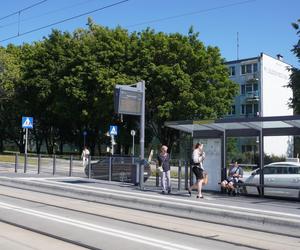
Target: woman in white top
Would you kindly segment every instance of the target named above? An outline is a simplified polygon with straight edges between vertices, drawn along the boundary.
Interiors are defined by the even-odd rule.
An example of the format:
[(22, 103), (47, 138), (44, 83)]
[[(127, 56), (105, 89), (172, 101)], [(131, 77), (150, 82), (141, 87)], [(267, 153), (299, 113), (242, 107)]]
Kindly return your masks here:
[(202, 194), (202, 190), (203, 174), (203, 170), (204, 170), (203, 166), (203, 162), (205, 158), (205, 153), (203, 149), (203, 144), (197, 143), (193, 152), (192, 157), (193, 161), (193, 165), (192, 170), (196, 177), (197, 181), (196, 183), (189, 188), (188, 189), (189, 194), (191, 197), (191, 192), (193, 189), (197, 189), (198, 191), (197, 199), (198, 198), (204, 198)]
[(82, 163), (84, 168), (88, 163), (88, 160), (90, 153), (87, 147), (85, 146), (83, 150), (81, 156), (83, 161)]

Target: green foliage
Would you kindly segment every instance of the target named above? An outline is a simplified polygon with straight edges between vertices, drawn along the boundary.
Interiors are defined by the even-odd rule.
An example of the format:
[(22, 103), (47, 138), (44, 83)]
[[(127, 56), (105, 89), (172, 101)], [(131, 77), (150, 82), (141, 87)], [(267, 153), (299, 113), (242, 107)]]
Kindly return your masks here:
[(38, 152), (43, 141), (47, 144), (48, 153), (53, 152), (55, 143), (59, 144), (61, 149), (64, 143), (73, 143), (82, 147), (82, 132), (87, 131), (87, 142), (92, 151), (102, 143), (106, 141), (105, 135), (110, 124), (114, 123), (121, 127), (121, 134), (117, 139), (119, 143), (128, 148), (131, 142), (130, 129), (138, 129), (138, 117), (125, 116), (122, 123), (113, 113), (113, 92), (116, 84), (131, 84), (141, 80), (146, 80), (146, 139), (149, 143), (154, 135), (171, 148), (178, 135), (176, 131), (167, 129), (163, 126), (165, 121), (176, 120), (217, 118), (227, 113), (237, 90), (237, 85), (229, 80), (227, 68), (218, 48), (204, 45), (198, 38), (198, 34), (191, 28), (187, 36), (177, 33), (167, 34), (149, 29), (129, 34), (127, 30), (120, 28), (111, 29), (94, 24), (90, 18), (86, 29), (77, 29), (72, 33), (53, 30), (51, 34), (41, 41), (30, 44), (25, 44), (19, 47), (9, 46), (5, 49), (1, 48), (0, 61), (5, 67), (10, 68), (9, 73), (0, 75), (2, 84), (14, 98), (14, 111), (12, 113), (17, 123), (22, 115), (34, 116), (36, 122), (33, 132)]
[[(293, 91), (293, 98), (291, 98), (290, 103), (290, 107), (294, 108), (295, 113), (299, 114), (300, 112), (300, 72), (299, 68), (293, 67), (292, 66), (291, 72), (290, 83), (289, 81), (288, 87), (290, 87)], [(292, 23), (293, 28), (296, 30), (296, 34), (298, 35), (299, 39), (297, 43), (297, 44), (294, 45), (292, 50), (291, 50), (298, 59), (299, 64), (300, 62), (300, 29), (299, 25), (300, 23), (300, 19), (298, 19), (296, 23)]]

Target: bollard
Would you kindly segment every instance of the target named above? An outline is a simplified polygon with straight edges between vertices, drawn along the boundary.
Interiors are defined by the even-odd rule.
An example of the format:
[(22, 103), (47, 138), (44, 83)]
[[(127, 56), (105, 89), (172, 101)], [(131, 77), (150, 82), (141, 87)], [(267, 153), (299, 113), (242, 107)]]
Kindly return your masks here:
[(53, 175), (55, 175), (56, 171), (56, 155), (53, 155)]
[(184, 162), (185, 170), (185, 189), (188, 189), (188, 177), (189, 179), (188, 174), (188, 166), (187, 161)]
[(38, 174), (40, 174), (41, 162), (41, 154), (38, 154)]
[(15, 173), (17, 173), (18, 163), (18, 155), (16, 152), (15, 157)]
[(156, 187), (159, 187), (159, 180), (160, 174), (159, 169), (157, 163), (156, 166)]
[(89, 154), (88, 159), (88, 177), (90, 180), (91, 176), (91, 157)]
[(111, 181), (112, 179), (112, 158), (113, 157), (109, 156), (109, 164), (108, 169), (109, 167), (108, 172), (108, 180)]
[(28, 172), (27, 171), (27, 154), (24, 154), (24, 173)]
[(69, 171), (69, 175), (71, 178), (72, 174), (73, 162), (73, 155), (70, 155), (70, 160)]
[(193, 174), (192, 167), (194, 166), (190, 165), (189, 170), (190, 168), (190, 186), (192, 186), (194, 184), (193, 179)]
[(178, 163), (178, 191), (182, 190), (181, 189), (181, 160), (179, 160)]
[(142, 161), (140, 161), (140, 181), (139, 185), (141, 190), (144, 190), (144, 162)]

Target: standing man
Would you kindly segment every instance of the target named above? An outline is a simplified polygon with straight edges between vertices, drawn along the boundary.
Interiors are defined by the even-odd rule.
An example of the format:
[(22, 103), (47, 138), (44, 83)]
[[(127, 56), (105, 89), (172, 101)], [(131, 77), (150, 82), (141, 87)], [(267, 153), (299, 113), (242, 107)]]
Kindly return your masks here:
[(88, 161), (90, 153), (87, 147), (85, 145), (84, 148), (82, 152), (81, 157), (83, 161), (83, 167), (85, 167), (88, 163)]
[(159, 166), (161, 166), (163, 170), (161, 174), (161, 181), (162, 189), (162, 193), (165, 194), (166, 192), (171, 193), (171, 185), (170, 166), (170, 157), (168, 153), (167, 154), (168, 147), (164, 145), (161, 148), (161, 150), (157, 157), (159, 164)]

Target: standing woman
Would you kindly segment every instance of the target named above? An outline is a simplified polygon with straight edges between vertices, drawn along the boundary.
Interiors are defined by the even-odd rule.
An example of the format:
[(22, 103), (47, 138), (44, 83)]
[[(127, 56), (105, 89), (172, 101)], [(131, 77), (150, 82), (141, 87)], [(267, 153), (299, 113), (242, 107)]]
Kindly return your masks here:
[(171, 188), (170, 169), (170, 157), (168, 153), (167, 154), (168, 147), (164, 145), (161, 148), (161, 150), (157, 157), (159, 164), (159, 166), (162, 166), (163, 172), (162, 170), (161, 177), (162, 193), (165, 194), (166, 192), (171, 193)]
[(205, 153), (203, 149), (203, 144), (197, 143), (195, 146), (192, 156), (193, 161), (193, 165), (192, 170), (196, 177), (197, 181), (196, 183), (189, 188), (188, 189), (189, 194), (191, 197), (191, 191), (196, 188), (197, 188), (198, 192), (197, 198), (204, 198), (202, 194), (202, 190), (203, 174), (204, 169), (203, 166), (203, 162), (205, 158)]

